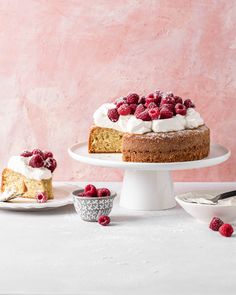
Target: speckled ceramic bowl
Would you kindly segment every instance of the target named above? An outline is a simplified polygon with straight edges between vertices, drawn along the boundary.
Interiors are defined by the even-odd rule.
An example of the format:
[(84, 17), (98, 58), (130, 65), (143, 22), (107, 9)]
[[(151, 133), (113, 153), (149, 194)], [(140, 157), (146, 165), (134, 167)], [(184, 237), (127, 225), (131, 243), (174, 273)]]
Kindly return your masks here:
[(113, 201), (116, 195), (116, 193), (112, 191), (111, 192), (111, 196), (105, 197), (81, 197), (77, 195), (84, 190), (82, 190), (81, 188), (81, 190), (77, 190), (72, 193), (73, 197), (73, 201), (76, 212), (78, 213), (83, 220), (88, 221), (94, 222), (98, 220), (99, 216), (104, 215), (109, 215), (112, 209), (113, 205)]

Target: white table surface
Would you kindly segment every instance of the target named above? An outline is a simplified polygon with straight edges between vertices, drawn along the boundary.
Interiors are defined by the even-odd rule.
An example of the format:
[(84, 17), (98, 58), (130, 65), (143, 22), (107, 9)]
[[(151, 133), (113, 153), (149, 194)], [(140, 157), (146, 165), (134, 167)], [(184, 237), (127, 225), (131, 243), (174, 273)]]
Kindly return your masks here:
[[(236, 236), (225, 238), (214, 232), (209, 230), (207, 225), (197, 222), (179, 207), (170, 210), (155, 212), (137, 212), (124, 209), (119, 207), (117, 198), (111, 215), (112, 223), (109, 227), (103, 227), (96, 223), (83, 222), (75, 212), (73, 206), (69, 206), (52, 211), (36, 212), (20, 212), (0, 211), (0, 294), (6, 294), (123, 294), (214, 294), (236, 294)], [(178, 193), (198, 189), (235, 189), (236, 183), (177, 183), (174, 190)], [(106, 186), (116, 191), (120, 190), (121, 183), (94, 183), (99, 186)]]

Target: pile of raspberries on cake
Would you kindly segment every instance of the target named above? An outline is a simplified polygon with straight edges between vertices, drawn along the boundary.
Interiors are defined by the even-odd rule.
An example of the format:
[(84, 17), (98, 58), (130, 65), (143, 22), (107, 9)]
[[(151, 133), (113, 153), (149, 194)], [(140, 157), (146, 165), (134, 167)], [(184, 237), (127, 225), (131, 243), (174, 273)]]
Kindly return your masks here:
[(177, 96), (170, 92), (168, 93), (164, 93), (158, 90), (150, 94), (145, 97), (144, 96), (140, 97), (138, 94), (134, 93), (130, 94), (126, 97), (119, 99), (115, 102), (117, 108), (109, 109), (108, 112), (108, 116), (111, 121), (114, 122), (118, 121), (120, 115), (124, 116), (129, 115), (135, 115), (136, 118), (145, 121), (150, 121), (158, 119), (166, 119), (171, 118), (177, 114), (185, 116), (188, 108), (194, 108), (195, 106), (190, 99), (183, 100), (181, 97)]
[(33, 168), (40, 168), (44, 167), (48, 169), (53, 173), (57, 166), (57, 162), (56, 161), (53, 157), (53, 153), (49, 151), (46, 151), (44, 152), (39, 149), (35, 149), (31, 152), (32, 151), (24, 151), (20, 156), (29, 158), (30, 156), (29, 162), (29, 166), (31, 166)]

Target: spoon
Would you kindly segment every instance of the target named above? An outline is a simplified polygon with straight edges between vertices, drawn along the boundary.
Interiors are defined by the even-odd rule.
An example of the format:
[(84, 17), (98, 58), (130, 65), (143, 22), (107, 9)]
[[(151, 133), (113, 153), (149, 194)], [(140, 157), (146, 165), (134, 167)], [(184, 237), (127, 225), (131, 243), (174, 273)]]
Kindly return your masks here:
[(0, 202), (7, 202), (18, 197), (21, 197), (24, 193), (17, 194), (13, 192), (13, 193), (8, 191), (7, 192), (6, 191), (4, 195), (4, 191), (1, 195), (0, 193)]
[(185, 198), (186, 203), (187, 202), (194, 203), (202, 203), (200, 202), (202, 199), (203, 203), (202, 201), (203, 205), (205, 200), (205, 204), (214, 205), (216, 205), (217, 204), (219, 200), (221, 200), (229, 198), (236, 196), (236, 190), (234, 190), (232, 191), (226, 192), (219, 194), (216, 196), (210, 199), (199, 198), (193, 199), (195, 198)]

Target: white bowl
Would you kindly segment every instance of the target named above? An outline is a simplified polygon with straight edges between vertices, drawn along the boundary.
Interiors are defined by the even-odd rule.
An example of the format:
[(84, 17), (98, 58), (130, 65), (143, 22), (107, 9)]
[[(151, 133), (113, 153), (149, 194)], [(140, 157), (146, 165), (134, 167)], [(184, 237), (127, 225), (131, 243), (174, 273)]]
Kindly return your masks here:
[[(209, 223), (213, 217), (217, 217), (221, 218), (224, 222), (232, 223), (236, 221), (236, 204), (230, 204), (232, 205), (227, 204), (223, 205), (224, 204), (218, 205), (212, 205), (202, 204), (192, 203), (184, 201), (185, 198), (186, 200), (186, 194), (187, 193), (176, 196), (175, 198), (178, 204), (188, 213), (199, 221)], [(223, 192), (224, 191), (197, 191), (195, 192), (190, 192), (193, 193), (198, 193), (196, 194), (202, 193), (203, 198), (205, 194), (215, 196)]]

